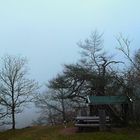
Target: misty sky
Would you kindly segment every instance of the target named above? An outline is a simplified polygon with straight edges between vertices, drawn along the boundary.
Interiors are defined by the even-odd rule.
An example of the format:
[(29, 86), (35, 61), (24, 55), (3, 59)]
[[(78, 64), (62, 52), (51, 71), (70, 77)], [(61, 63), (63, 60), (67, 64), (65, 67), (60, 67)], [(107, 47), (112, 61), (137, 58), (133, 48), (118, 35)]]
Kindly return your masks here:
[(115, 38), (120, 32), (132, 39), (134, 47), (138, 47), (139, 40), (140, 24), (140, 17), (139, 12), (140, 0), (74, 0), (0, 0), (0, 56), (3, 56), (5, 54), (10, 54), (26, 56), (29, 61), (30, 72), (32, 77), (39, 81), (39, 82), (44, 83), (53, 76), (61, 70), (64, 63), (71, 63), (76, 62), (79, 56), (78, 52), (80, 51), (76, 44), (79, 41), (89, 37), (90, 33), (96, 29), (100, 32), (104, 32), (105, 47), (111, 48), (115, 48), (117, 44)]
[(133, 48), (138, 48), (140, 43), (139, 37), (140, 31), (140, 0), (0, 0), (0, 57), (6, 54), (19, 55), (27, 57), (29, 61), (29, 65), (31, 76), (42, 84), (47, 82), (47, 80), (53, 77), (62, 70), (62, 65), (66, 63), (73, 63), (77, 61), (79, 57), (79, 49), (76, 44), (76, 43), (89, 37), (90, 33), (96, 29), (100, 32), (104, 32), (104, 36), (105, 46), (108, 50), (113, 50), (118, 45), (115, 38), (120, 32), (131, 39)]

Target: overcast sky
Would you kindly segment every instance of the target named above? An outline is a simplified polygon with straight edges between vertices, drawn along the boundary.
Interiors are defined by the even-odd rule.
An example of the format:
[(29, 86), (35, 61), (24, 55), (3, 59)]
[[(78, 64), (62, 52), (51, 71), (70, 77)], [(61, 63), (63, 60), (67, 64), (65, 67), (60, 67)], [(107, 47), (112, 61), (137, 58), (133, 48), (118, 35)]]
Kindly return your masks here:
[(115, 48), (117, 43), (116, 44), (115, 36), (121, 32), (122, 33), (132, 39), (134, 47), (138, 47), (139, 42), (140, 22), (139, 8), (140, 4), (140, 0), (73, 0), (0, 0), (0, 56), (3, 56), (5, 54), (10, 54), (26, 56), (29, 61), (30, 72), (33, 78), (34, 78), (40, 82), (43, 83), (52, 77), (61, 70), (64, 63), (71, 63), (75, 62), (78, 58), (79, 54), (78, 55), (79, 49), (76, 44), (79, 41), (89, 37), (90, 33), (96, 29), (100, 32), (104, 32), (105, 47), (110, 48)]
[(117, 44), (115, 38), (120, 32), (132, 40), (132, 47), (138, 49), (140, 42), (139, 38), (140, 30), (140, 9), (139, 11), (140, 4), (140, 0), (0, 0), (0, 57), (6, 54), (19, 55), (27, 57), (29, 61), (29, 65), (31, 77), (39, 81), (41, 84), (47, 82), (47, 80), (53, 77), (62, 70), (62, 65), (65, 63), (71, 63), (76, 62), (79, 57), (78, 51), (80, 51), (76, 44), (76, 43), (89, 37), (90, 33), (96, 29), (100, 32), (104, 32), (105, 47), (110, 50), (114, 50)]

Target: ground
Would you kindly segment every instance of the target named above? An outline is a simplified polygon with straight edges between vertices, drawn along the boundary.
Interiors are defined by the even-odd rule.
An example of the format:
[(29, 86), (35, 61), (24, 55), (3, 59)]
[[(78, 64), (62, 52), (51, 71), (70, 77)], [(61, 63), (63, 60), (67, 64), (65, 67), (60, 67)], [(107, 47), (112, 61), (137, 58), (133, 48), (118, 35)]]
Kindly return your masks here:
[(69, 128), (64, 128), (60, 130), (60, 134), (65, 135), (70, 135), (78, 133), (78, 128), (74, 127), (67, 127)]
[(11, 130), (9, 130), (5, 132), (1, 132), (0, 135), (0, 140), (94, 140), (92, 139), (97, 140), (140, 140), (140, 129), (138, 128), (123, 128), (111, 129), (110, 131), (104, 132), (95, 131), (91, 132), (79, 132), (75, 127), (71, 127), (65, 128), (62, 126), (49, 127), (47, 126), (36, 126), (34, 127), (26, 128), (13, 131)]

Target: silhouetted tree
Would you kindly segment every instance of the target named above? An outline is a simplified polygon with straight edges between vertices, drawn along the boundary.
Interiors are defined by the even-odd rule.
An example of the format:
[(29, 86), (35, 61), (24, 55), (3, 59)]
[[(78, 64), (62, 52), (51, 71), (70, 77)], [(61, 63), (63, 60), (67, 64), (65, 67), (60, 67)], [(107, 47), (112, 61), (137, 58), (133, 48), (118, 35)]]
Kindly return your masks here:
[[(122, 94), (125, 82), (123, 78), (124, 78), (120, 73), (119, 71), (115, 69), (116, 64), (119, 64), (124, 62), (112, 60), (114, 59), (113, 58), (109, 56), (105, 52), (103, 48), (103, 44), (102, 35), (96, 31), (91, 34), (91, 35), (89, 39), (87, 39), (83, 42), (78, 43), (78, 46), (82, 49), (81, 54), (81, 59), (75, 64), (69, 64), (64, 65), (64, 68), (62, 73), (57, 75), (56, 77), (49, 81), (48, 87), (49, 95), (51, 98), (43, 96), (47, 94), (43, 95), (39, 105), (43, 108), (46, 103), (46, 108), (49, 108), (47, 112), (51, 115), (58, 112), (63, 115), (63, 120), (66, 120), (67, 106), (68, 103), (72, 103), (75, 108), (77, 107), (81, 107), (85, 106), (86, 100), (88, 95), (111, 95)], [(55, 112), (53, 111), (51, 110), (55, 110)]]
[[(68, 98), (65, 97), (65, 93), (62, 88), (58, 90), (53, 89), (49, 88), (49, 90), (45, 92), (44, 93), (39, 95), (37, 99), (36, 97), (36, 101), (35, 103), (38, 108), (40, 108), (41, 112), (41, 118), (45, 118), (41, 120), (47, 120), (46, 123), (49, 124), (53, 124), (51, 125), (55, 124), (62, 123), (65, 121), (71, 121), (69, 120), (70, 116), (70, 112), (72, 112), (72, 106), (73, 106), (71, 102), (70, 102)], [(68, 115), (69, 113), (69, 117)]]
[(12, 56), (6, 55), (8, 56), (3, 57), (2, 62), (2, 64), (0, 72), (0, 106), (1, 104), (2, 108), (6, 108), (6, 112), (8, 116), (8, 117), (12, 118), (12, 129), (15, 129), (16, 120), (15, 119), (15, 114), (20, 113), (23, 111), (23, 107), (26, 103), (31, 102), (33, 98), (33, 94), (35, 94), (38, 87), (38, 84), (33, 80), (29, 80), (27, 77), (27, 73), (28, 71), (26, 65), (27, 62), (25, 58), (18, 57)]
[(133, 111), (132, 121), (140, 121), (139, 117), (140, 113), (139, 109), (140, 107), (139, 100), (140, 102), (140, 49), (139, 49), (133, 54), (131, 50), (131, 41), (127, 38), (126, 38), (121, 35), (117, 38), (118, 44), (119, 42), (119, 46), (118, 48), (123, 54), (128, 61), (126, 66), (127, 66), (124, 73), (124, 78), (125, 84), (124, 90), (125, 88), (125, 93), (130, 97), (132, 98), (133, 102)]

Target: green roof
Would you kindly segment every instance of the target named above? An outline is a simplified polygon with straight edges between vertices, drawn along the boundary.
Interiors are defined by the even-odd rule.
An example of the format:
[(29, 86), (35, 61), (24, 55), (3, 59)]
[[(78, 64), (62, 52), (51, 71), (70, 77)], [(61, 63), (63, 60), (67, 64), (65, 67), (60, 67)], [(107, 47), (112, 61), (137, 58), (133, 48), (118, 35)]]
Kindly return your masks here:
[(88, 103), (92, 105), (109, 104), (124, 104), (129, 102), (130, 101), (128, 97), (126, 96), (118, 95), (116, 96), (88, 96)]

